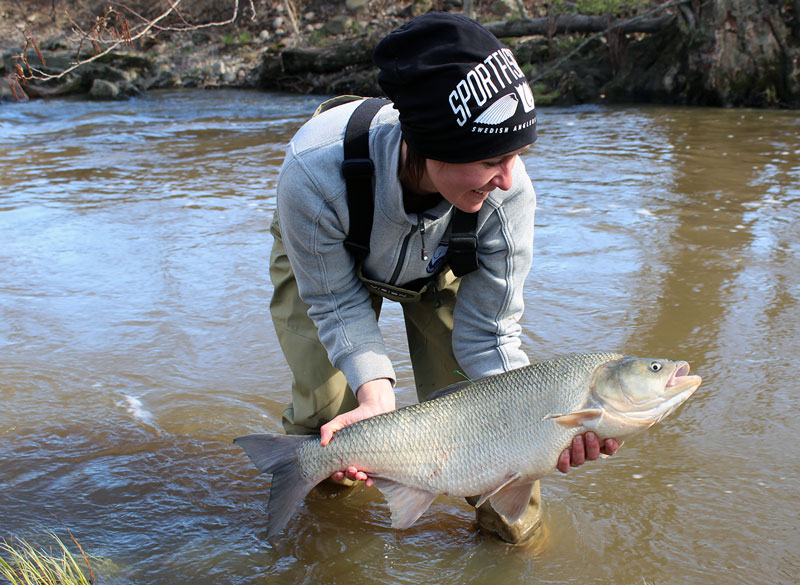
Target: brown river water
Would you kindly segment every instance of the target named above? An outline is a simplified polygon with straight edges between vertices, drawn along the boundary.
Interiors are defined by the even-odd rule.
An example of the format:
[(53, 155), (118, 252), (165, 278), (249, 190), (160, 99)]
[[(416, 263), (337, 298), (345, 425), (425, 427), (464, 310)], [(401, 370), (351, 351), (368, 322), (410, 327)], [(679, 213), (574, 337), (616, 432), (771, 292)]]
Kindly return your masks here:
[[(66, 538), (68, 528), (89, 554), (101, 584), (496, 584), (581, 583), (645, 585), (800, 584), (800, 116), (797, 112), (649, 107), (540, 108), (540, 139), (524, 159), (538, 192), (535, 263), (525, 286), (524, 346), (533, 360), (576, 351), (613, 350), (634, 355), (686, 359), (705, 381), (693, 398), (668, 420), (625, 444), (617, 456), (544, 479), (545, 529), (529, 546), (510, 547), (476, 532), (472, 512), (461, 499), (443, 497), (408, 531), (391, 530), (388, 509), (376, 489), (311, 493), (282, 536), (269, 544), (263, 539), (269, 476), (261, 476), (231, 440), (238, 435), (281, 430), (279, 418), (291, 384), (269, 318), (268, 229), (284, 144), (322, 98), (237, 91), (154, 93), (128, 102), (103, 104), (59, 100), (0, 105), (0, 538), (14, 535), (44, 542), (49, 529)], [(383, 328), (399, 370), (398, 403), (414, 401), (399, 307), (384, 304)]]

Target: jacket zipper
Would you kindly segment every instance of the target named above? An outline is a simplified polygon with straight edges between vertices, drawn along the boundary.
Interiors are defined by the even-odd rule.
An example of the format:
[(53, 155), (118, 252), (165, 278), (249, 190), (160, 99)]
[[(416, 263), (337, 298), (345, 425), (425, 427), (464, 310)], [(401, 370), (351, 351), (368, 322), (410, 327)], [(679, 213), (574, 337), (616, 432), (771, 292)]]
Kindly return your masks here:
[(401, 272), (405, 257), (407, 253), (410, 241), (414, 233), (419, 230), (422, 237), (422, 248), (421, 257), (423, 261), (428, 261), (428, 253), (425, 248), (424, 239), (425, 228), (423, 215), (419, 213), (417, 225), (413, 225), (409, 232), (404, 239), (397, 264), (391, 277), (389, 284), (396, 285)]
[(418, 217), (418, 222), (417, 229), (419, 230), (421, 237), (421, 260), (425, 262), (429, 260), (428, 250), (426, 249), (424, 240), (425, 228), (423, 216), (420, 214)]

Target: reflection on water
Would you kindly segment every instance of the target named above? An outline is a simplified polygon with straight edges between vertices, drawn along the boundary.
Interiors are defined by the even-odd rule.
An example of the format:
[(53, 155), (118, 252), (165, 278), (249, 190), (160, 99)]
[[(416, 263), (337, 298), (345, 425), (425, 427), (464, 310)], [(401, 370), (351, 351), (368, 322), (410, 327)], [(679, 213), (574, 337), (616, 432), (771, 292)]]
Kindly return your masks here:
[[(290, 383), (268, 317), (269, 222), (283, 146), (320, 98), (243, 92), (173, 92), (112, 104), (54, 101), (2, 106), (0, 119), (0, 535), (40, 535), (64, 522), (88, 550), (104, 559), (104, 582), (137, 583), (564, 583), (796, 583), (800, 564), (796, 503), (800, 498), (796, 376), (800, 346), (800, 142), (800, 116), (793, 112), (648, 107), (543, 109), (539, 141), (524, 159), (539, 193), (534, 267), (526, 285), (525, 347), (534, 359), (575, 351), (605, 349), (688, 360), (706, 382), (676, 416), (627, 444), (616, 457), (543, 481), (547, 535), (527, 547), (511, 548), (475, 532), (471, 510), (459, 499), (439, 498), (417, 524), (402, 532), (391, 530), (387, 508), (375, 490), (312, 493), (280, 540), (263, 542), (267, 478), (259, 477), (230, 439), (250, 432), (277, 431)], [(384, 308), (385, 328), (400, 373), (399, 401), (408, 404), (414, 397), (398, 307)]]

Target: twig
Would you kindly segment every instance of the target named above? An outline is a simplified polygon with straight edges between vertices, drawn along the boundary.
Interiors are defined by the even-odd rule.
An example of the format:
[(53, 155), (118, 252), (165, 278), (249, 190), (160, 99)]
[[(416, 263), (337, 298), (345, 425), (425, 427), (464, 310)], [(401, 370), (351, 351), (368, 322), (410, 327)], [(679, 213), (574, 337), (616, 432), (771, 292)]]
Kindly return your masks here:
[[(142, 38), (154, 31), (162, 32), (167, 31), (180, 32), (227, 25), (233, 23), (238, 17), (240, 0), (234, 0), (234, 11), (230, 18), (223, 21), (200, 24), (191, 24), (185, 21), (177, 8), (183, 0), (170, 0), (169, 7), (160, 15), (150, 21), (124, 4), (118, 4), (120, 10), (110, 7), (103, 17), (98, 17), (92, 30), (88, 32), (84, 31), (73, 21), (73, 27), (79, 38), (75, 62), (62, 71), (56, 74), (47, 73), (41, 69), (31, 66), (27, 58), (27, 51), (30, 44), (34, 46), (43, 66), (46, 65), (43, 55), (29, 30), (25, 34), (26, 40), (23, 52), (15, 57), (17, 61), (15, 71), (12, 75), (15, 79), (16, 83), (9, 79), (13, 94), (15, 86), (21, 91), (20, 83), (27, 79), (46, 81), (60, 79), (82, 66), (97, 60), (112, 52), (122, 45), (133, 46), (134, 41)], [(172, 14), (177, 14), (186, 26), (163, 26), (161, 23)], [(95, 53), (92, 57), (81, 58), (83, 43), (89, 41), (93, 46)], [(132, 27), (122, 10), (138, 18), (144, 22)], [(256, 11), (252, 0), (248, 0), (253, 20), (256, 16)], [(104, 32), (109, 32), (111, 39), (105, 37)], [(113, 19), (114, 23), (109, 29), (108, 23)], [(27, 73), (18, 63), (24, 63)], [(107, 47), (102, 48), (101, 43)]]
[(291, 0), (284, 0), (284, 6), (290, 21), (294, 34), (296, 42), (300, 37), (300, 33), (297, 20), (296, 14)]

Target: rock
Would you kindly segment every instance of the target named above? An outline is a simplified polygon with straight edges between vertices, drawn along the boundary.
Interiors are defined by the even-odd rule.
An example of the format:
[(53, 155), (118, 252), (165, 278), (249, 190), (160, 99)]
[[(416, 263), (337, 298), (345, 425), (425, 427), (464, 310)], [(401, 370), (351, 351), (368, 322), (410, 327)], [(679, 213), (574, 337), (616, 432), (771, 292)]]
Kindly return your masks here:
[(411, 12), (413, 16), (418, 16), (428, 12), (432, 9), (433, 5), (432, 0), (414, 0), (411, 8)]
[(338, 35), (343, 34), (346, 30), (352, 26), (352, 19), (344, 15), (334, 17), (327, 21), (324, 27), (326, 33), (330, 35)]
[(496, 0), (491, 7), (492, 14), (500, 18), (503, 18), (512, 13), (517, 11), (517, 7), (512, 0)]
[(271, 34), (268, 30), (264, 29), (259, 33), (258, 37), (258, 41), (260, 44), (264, 44), (268, 42), (271, 38)]
[(97, 100), (115, 100), (120, 99), (120, 88), (114, 83), (101, 79), (95, 79), (92, 84), (89, 94), (90, 99)]
[(216, 76), (224, 76), (227, 72), (227, 67), (224, 61), (215, 61), (211, 66), (211, 72)]
[(346, 8), (350, 11), (354, 12), (366, 9), (367, 8), (368, 0), (346, 0)]

